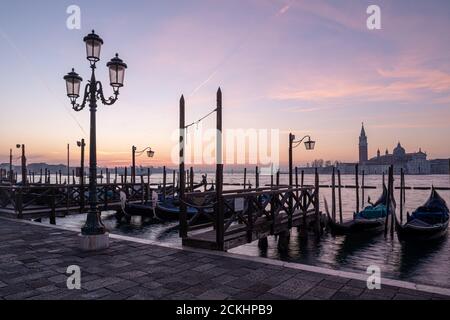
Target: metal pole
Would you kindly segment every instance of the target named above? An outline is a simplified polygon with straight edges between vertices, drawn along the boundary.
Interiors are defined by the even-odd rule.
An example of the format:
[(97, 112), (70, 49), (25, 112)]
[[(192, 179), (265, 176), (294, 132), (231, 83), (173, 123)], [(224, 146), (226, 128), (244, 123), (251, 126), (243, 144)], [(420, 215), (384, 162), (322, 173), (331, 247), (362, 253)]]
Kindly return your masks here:
[(132, 184), (136, 183), (135, 182), (136, 169), (135, 168), (135, 156), (136, 148), (133, 144), (132, 149), (132, 166), (131, 170), (132, 180)]
[(179, 134), (179, 176), (180, 174), (179, 182), (180, 186), (179, 190), (180, 210), (180, 237), (186, 238), (188, 234), (187, 215), (187, 210), (186, 206), (184, 202), (185, 184), (185, 178), (184, 180), (185, 172), (185, 135), (185, 102), (183, 94), (180, 99), (179, 106), (180, 113)]
[(85, 145), (85, 141), (83, 138), (81, 141), (81, 151), (80, 170), (80, 211), (83, 211), (85, 206), (84, 183), (85, 183), (84, 176), (84, 171)]
[(9, 177), (11, 184), (12, 184), (14, 180), (13, 176), (12, 161), (12, 149), (10, 149), (10, 153), (9, 168)]
[(95, 72), (95, 65), (91, 65), (92, 70), (90, 90), (90, 99), (89, 103), (90, 113), (90, 138), (89, 167), (89, 208), (85, 225), (81, 229), (83, 235), (97, 235), (105, 233), (105, 228), (100, 218), (100, 214), (97, 207), (98, 198), (97, 195), (97, 160), (96, 137), (96, 113), (97, 109), (96, 94), (96, 80), (94, 70)]
[(22, 165), (22, 183), (23, 185), (27, 184), (27, 178), (26, 161), (25, 150), (25, 146), (26, 145), (22, 144)]

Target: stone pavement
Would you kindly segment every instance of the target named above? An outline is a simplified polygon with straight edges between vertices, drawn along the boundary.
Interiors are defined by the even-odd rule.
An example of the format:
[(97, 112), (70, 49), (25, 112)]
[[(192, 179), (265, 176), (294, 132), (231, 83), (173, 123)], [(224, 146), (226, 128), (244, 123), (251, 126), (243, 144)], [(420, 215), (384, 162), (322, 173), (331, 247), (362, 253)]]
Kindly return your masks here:
[[(368, 290), (364, 281), (350, 279), (294, 269), (286, 267), (212, 254), (164, 247), (116, 239), (111, 239), (110, 248), (102, 252), (88, 253), (80, 251), (77, 247), (77, 232), (58, 229), (16, 221), (0, 219), (0, 299), (175, 299), (179, 300), (202, 299), (266, 299), (270, 300), (283, 299), (426, 299), (449, 299), (449, 297), (420, 291), (383, 285), (381, 290)], [(81, 290), (68, 290), (66, 284), (68, 275), (66, 273), (68, 265), (78, 265), (81, 269)]]

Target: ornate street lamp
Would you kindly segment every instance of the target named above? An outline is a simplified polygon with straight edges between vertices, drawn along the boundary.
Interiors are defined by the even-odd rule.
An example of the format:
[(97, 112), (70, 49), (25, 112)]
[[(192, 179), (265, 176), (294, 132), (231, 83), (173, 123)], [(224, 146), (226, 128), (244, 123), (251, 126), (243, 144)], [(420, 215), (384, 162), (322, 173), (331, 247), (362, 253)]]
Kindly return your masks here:
[(84, 89), (83, 99), (81, 104), (76, 103), (77, 98), (80, 97), (80, 89), (82, 78), (76, 73), (74, 69), (65, 76), (67, 94), (75, 111), (80, 111), (85, 108), (87, 103), (89, 104), (90, 114), (90, 136), (89, 183), (89, 209), (86, 222), (82, 229), (82, 235), (100, 235), (105, 233), (105, 228), (100, 218), (100, 213), (97, 207), (97, 165), (96, 142), (96, 120), (97, 100), (99, 100), (105, 105), (112, 105), (117, 101), (119, 93), (119, 88), (123, 86), (124, 77), (124, 73), (127, 66), (117, 55), (106, 64), (109, 69), (110, 83), (113, 88), (113, 96), (106, 99), (103, 92), (102, 82), (96, 80), (95, 74), (96, 64), (100, 59), (101, 48), (103, 41), (93, 30), (90, 34), (83, 38), (86, 45), (86, 56), (91, 68), (91, 77)]
[(132, 183), (135, 183), (136, 170), (136, 166), (135, 161), (136, 155), (139, 156), (146, 152), (147, 156), (147, 157), (151, 158), (153, 157), (155, 152), (150, 148), (152, 147), (148, 147), (140, 151), (137, 151), (137, 147), (133, 146), (132, 147), (132, 173), (131, 171), (132, 177)]
[(293, 149), (297, 147), (306, 139), (307, 139), (304, 143), (306, 150), (314, 150), (315, 146), (315, 141), (311, 140), (311, 138), (308, 134), (301, 139), (296, 141), (295, 139), (295, 135), (294, 135), (290, 133), (289, 136), (289, 186), (292, 187), (293, 183)]

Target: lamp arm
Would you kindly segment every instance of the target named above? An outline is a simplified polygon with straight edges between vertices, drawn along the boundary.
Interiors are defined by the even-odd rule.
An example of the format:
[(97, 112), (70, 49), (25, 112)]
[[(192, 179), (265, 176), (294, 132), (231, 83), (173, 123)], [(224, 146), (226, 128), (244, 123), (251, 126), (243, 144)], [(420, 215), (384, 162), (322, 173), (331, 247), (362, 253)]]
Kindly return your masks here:
[(101, 100), (104, 105), (111, 105), (115, 103), (117, 101), (119, 93), (118, 91), (114, 91), (114, 96), (110, 96), (107, 100), (105, 97), (103, 91), (103, 87), (101, 82), (97, 80), (96, 84), (96, 88), (97, 98)]
[(87, 83), (85, 87), (84, 93), (83, 100), (81, 104), (76, 104), (75, 101), (72, 101), (72, 107), (76, 112), (80, 111), (85, 108), (87, 100), (89, 99), (90, 95), (90, 83)]
[(302, 143), (304, 139), (308, 138), (310, 139), (312, 138), (308, 135), (304, 136), (302, 139), (295, 141), (293, 139), (292, 143), (296, 145), (294, 146), (292, 147), (295, 148)]
[(137, 151), (135, 152), (138, 156), (144, 153), (145, 151), (150, 150), (151, 150), (151, 147), (148, 147), (146, 148), (141, 151)]

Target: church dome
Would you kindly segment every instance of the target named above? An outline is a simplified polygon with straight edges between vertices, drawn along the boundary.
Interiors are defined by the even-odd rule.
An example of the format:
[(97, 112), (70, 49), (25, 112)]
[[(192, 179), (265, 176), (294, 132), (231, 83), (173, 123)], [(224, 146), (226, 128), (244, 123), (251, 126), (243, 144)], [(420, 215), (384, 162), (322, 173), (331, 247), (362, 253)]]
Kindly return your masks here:
[(393, 152), (394, 157), (403, 157), (407, 154), (406, 153), (405, 149), (401, 146), (400, 141), (397, 146), (393, 151)]

